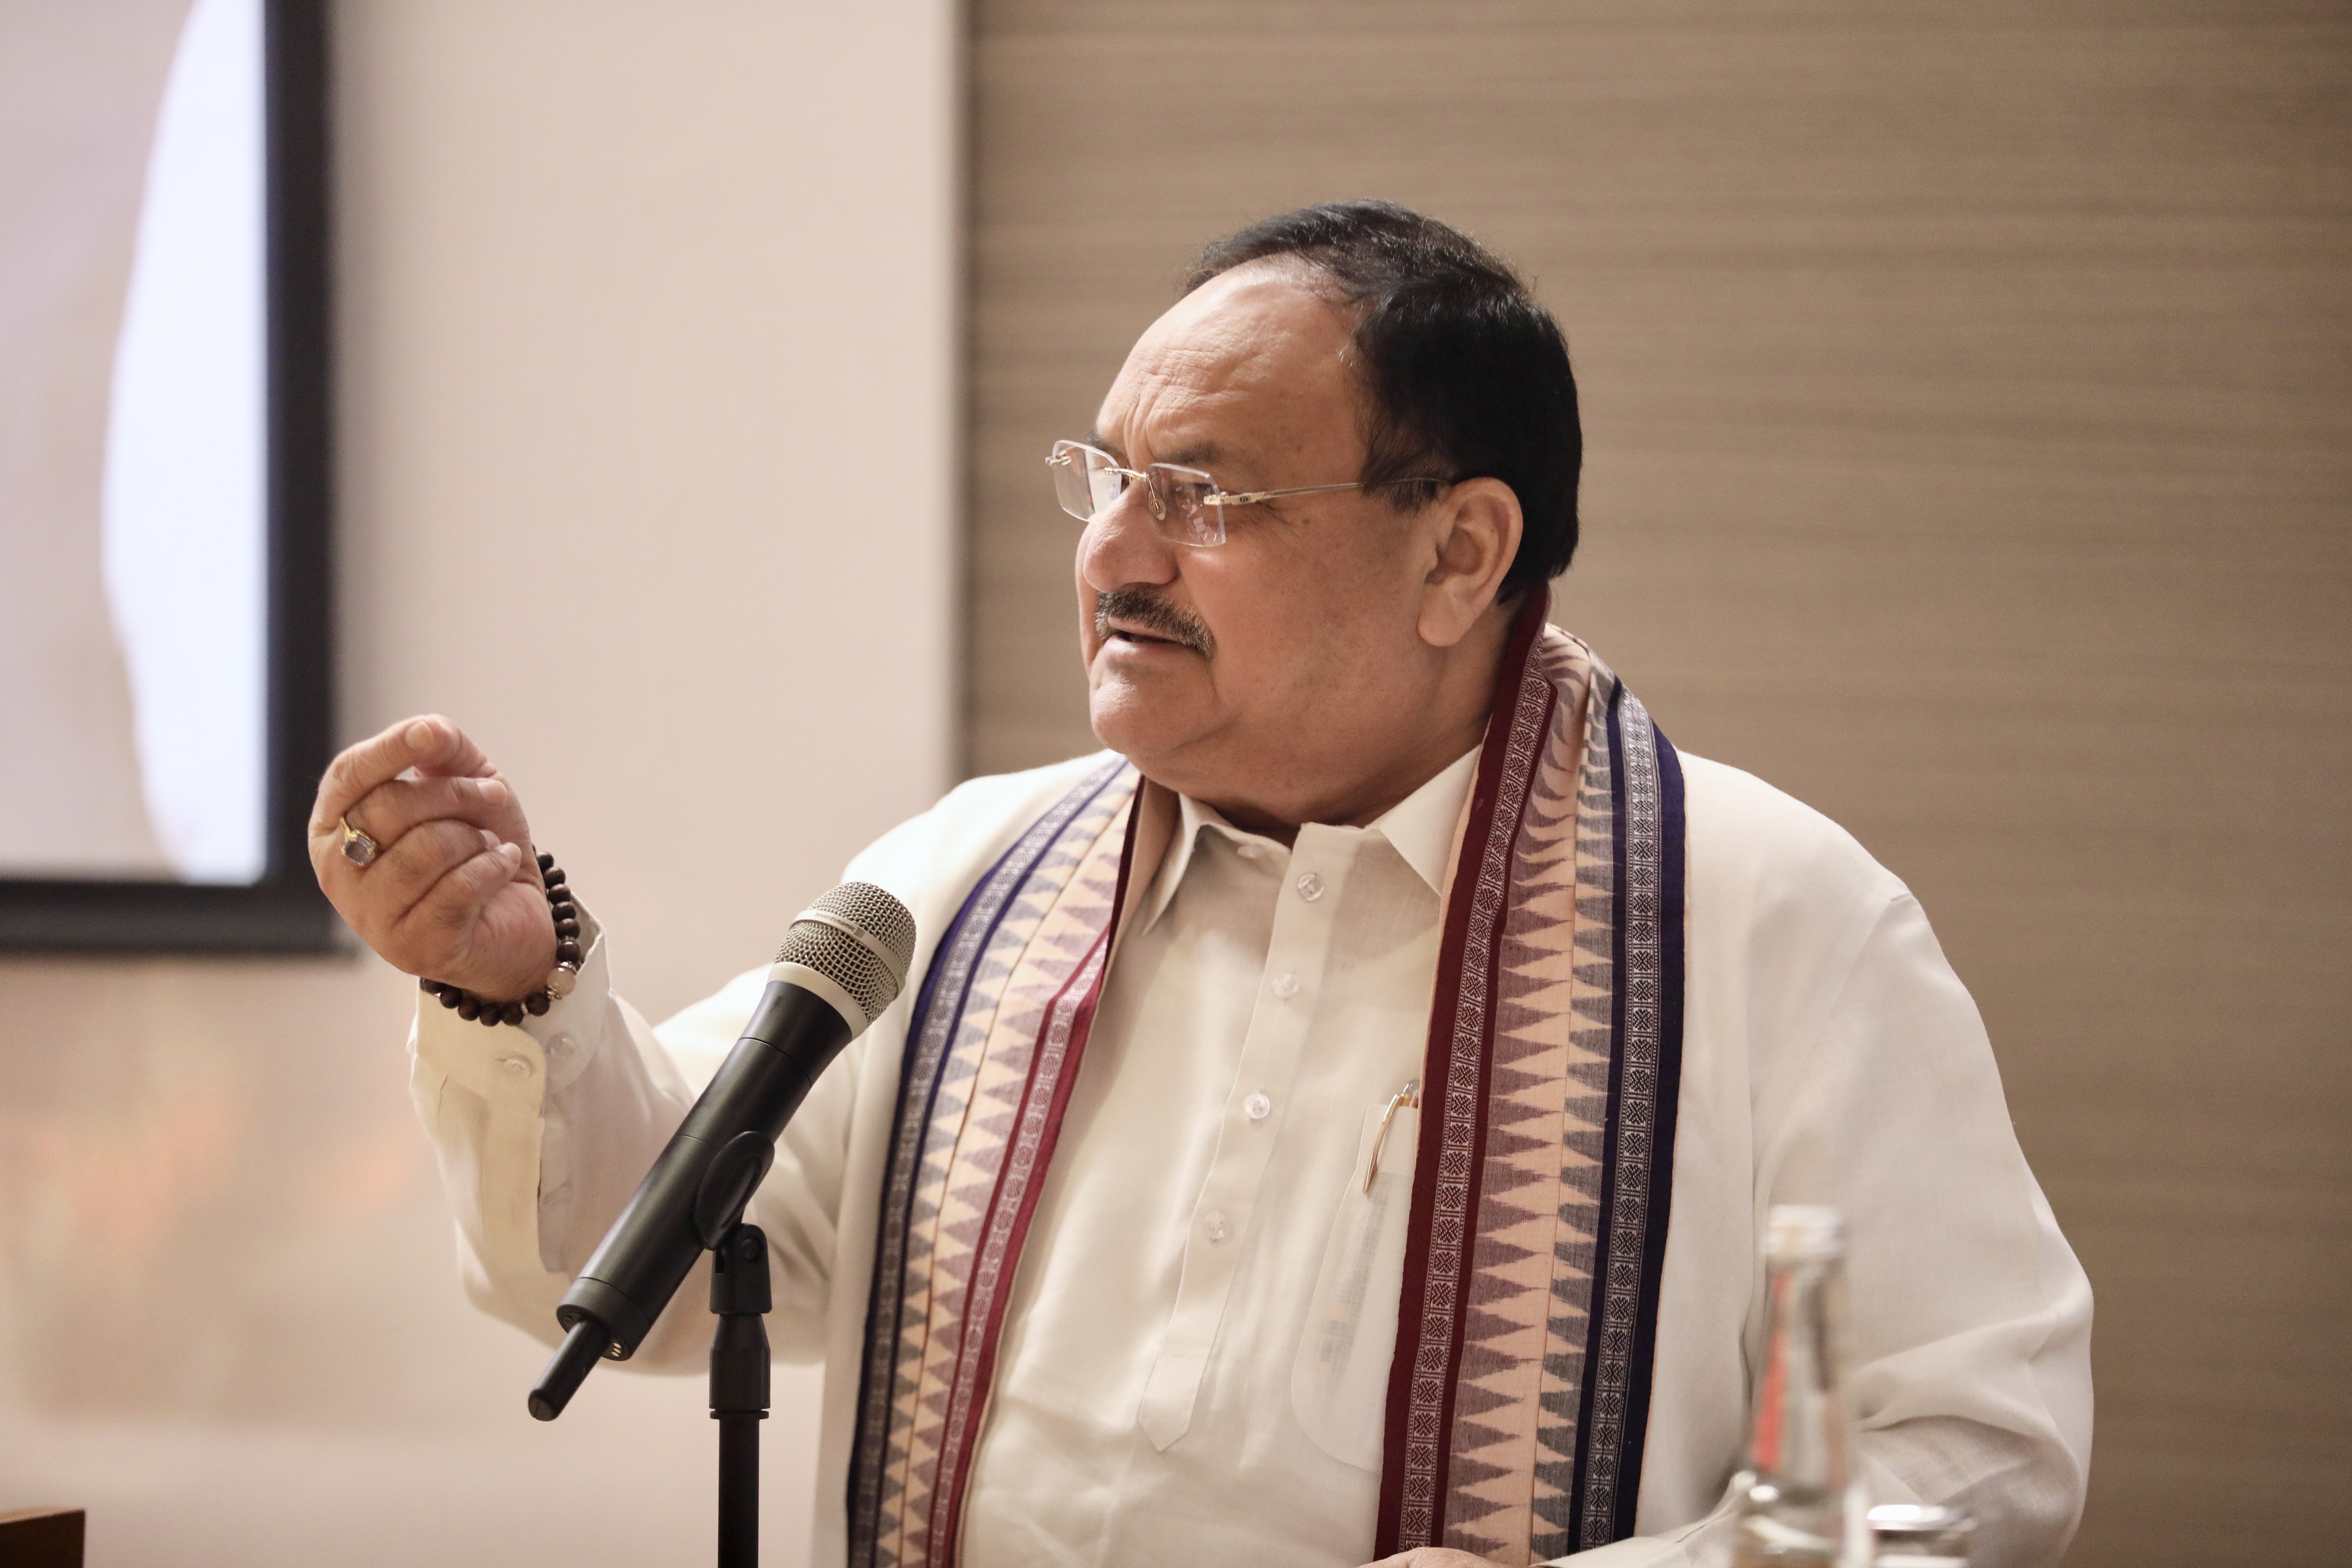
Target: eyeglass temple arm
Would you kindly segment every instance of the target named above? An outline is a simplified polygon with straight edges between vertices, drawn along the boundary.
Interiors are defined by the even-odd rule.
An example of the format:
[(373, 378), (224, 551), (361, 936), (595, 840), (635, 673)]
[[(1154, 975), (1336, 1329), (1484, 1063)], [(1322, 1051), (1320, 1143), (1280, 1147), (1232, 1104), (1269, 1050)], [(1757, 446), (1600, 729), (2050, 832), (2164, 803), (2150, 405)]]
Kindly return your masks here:
[[(1365, 481), (1351, 481), (1343, 483), (1282, 489), (1240, 493), (1213, 492), (1201, 498), (1202, 505), (1233, 506), (1255, 504), (1278, 497), (1365, 488)], [(1423, 483), (1441, 484), (1450, 483), (1433, 475), (1379, 481), (1383, 484)]]
[[(1235, 493), (1213, 491), (1200, 497), (1201, 504), (1222, 507), (1256, 504), (1279, 497), (1363, 488), (1364, 480)], [(1048, 467), (1069, 467), (1073, 454), (1055, 451), (1045, 459)], [(1143, 472), (1114, 465), (1108, 470), (1131, 479), (1146, 479), (1149, 476)], [(1431, 476), (1407, 478), (1381, 482), (1388, 483), (1444, 483), (1448, 482)]]
[(1256, 504), (1267, 500), (1284, 496), (1324, 492), (1361, 488), (1361, 480), (1341, 483), (1237, 493), (1212, 492), (1199, 498), (1202, 505), (1234, 506)]

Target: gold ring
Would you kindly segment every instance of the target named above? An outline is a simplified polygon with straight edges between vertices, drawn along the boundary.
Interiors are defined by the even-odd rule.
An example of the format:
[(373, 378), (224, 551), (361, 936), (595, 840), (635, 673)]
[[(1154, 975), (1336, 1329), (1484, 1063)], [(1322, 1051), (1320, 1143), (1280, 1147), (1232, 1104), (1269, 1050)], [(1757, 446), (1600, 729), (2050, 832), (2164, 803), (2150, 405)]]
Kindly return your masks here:
[(343, 857), (355, 867), (365, 868), (378, 857), (379, 847), (373, 839), (351, 825), (346, 817), (338, 818), (344, 836), (341, 850)]

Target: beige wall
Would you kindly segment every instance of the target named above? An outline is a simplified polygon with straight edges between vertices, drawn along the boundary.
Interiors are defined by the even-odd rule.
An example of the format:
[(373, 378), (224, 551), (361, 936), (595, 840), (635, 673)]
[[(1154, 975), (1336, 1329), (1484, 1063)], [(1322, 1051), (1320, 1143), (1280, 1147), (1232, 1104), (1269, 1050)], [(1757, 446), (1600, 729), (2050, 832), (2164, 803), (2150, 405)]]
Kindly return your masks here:
[[(788, 917), (869, 837), (929, 803), (950, 778), (953, 595), (956, 34), (942, 0), (859, 5), (409, 0), (339, 6), (344, 735), (434, 707), (472, 727), (521, 789), (537, 834), (613, 929), (625, 988), (656, 1017), (766, 954)], [(698, 1383), (601, 1374), (552, 1427), (522, 1412), (541, 1349), (462, 1302), (446, 1210), (404, 1091), (408, 983), (369, 957), (297, 962), (0, 960), (0, 1508), (49, 1500), (89, 1505), (93, 1565), (696, 1561), (709, 1554), (714, 1439)], [(768, 1433), (769, 1563), (801, 1562), (813, 1450), (814, 1373), (784, 1375)]]
[(978, 0), (974, 19), (973, 479), (969, 752), (977, 772), (1025, 764), (1087, 746), (1070, 592), (1071, 525), (1052, 506), (1039, 460), (1052, 437), (1082, 433), (1128, 342), (1165, 304), (1190, 250), (1251, 218), (1316, 199), (1388, 195), (1471, 227), (1528, 268), (1569, 331), (1587, 405), (1587, 539), (1559, 611), (1625, 674), (1679, 744), (1759, 773), (1834, 816), (1917, 889), (1991, 1026), (2021, 1137), (2096, 1287), (2099, 1430), (2077, 1565), (2334, 1564), (2352, 1537), (2352, 29), (2338, 4), (1776, 4), (1353, 0)]

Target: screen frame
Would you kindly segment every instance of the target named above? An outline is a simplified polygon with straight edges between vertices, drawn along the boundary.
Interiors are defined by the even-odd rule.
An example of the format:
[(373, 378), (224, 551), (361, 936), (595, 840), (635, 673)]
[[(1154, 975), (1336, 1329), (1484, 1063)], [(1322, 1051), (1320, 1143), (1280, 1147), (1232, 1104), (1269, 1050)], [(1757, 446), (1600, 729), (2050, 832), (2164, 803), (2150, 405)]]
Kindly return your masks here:
[(318, 780), (331, 754), (334, 691), (331, 243), (330, 45), (326, 0), (264, 0), (266, 400), (268, 739), (265, 873), (250, 886), (191, 885), (166, 881), (0, 878), (0, 951), (184, 953), (331, 952), (339, 948), (340, 923), (319, 889), (308, 857), (307, 821)]

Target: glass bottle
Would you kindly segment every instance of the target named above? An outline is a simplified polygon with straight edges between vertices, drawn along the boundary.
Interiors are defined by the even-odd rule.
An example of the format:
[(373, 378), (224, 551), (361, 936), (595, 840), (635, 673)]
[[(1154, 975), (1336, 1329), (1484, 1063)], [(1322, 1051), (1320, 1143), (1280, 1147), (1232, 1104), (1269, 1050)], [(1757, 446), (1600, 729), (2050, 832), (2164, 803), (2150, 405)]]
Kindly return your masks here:
[(1755, 1392), (1747, 1466), (1733, 1486), (1738, 1501), (1732, 1554), (1733, 1568), (1867, 1568), (1873, 1553), (1866, 1498), (1853, 1463), (1854, 1432), (1843, 1381), (1845, 1226), (1840, 1212), (1826, 1207), (1776, 1205), (1767, 1218), (1766, 1355)]
[(1966, 1509), (1950, 1506), (1911, 1504), (1886, 1504), (1872, 1508), (1868, 1512), (1875, 1544), (1874, 1568), (1969, 1568), (1973, 1517)]

